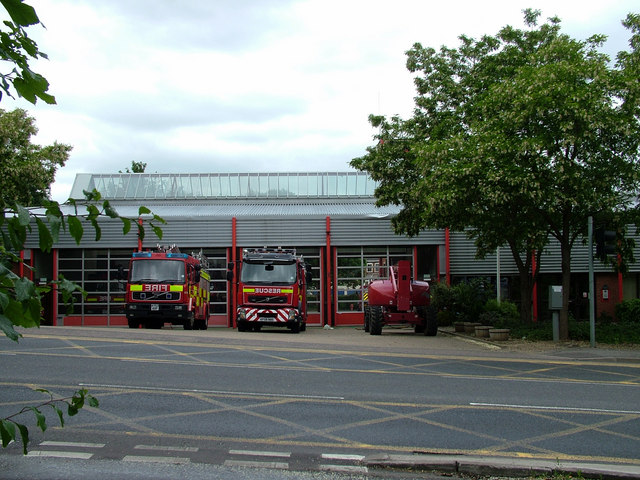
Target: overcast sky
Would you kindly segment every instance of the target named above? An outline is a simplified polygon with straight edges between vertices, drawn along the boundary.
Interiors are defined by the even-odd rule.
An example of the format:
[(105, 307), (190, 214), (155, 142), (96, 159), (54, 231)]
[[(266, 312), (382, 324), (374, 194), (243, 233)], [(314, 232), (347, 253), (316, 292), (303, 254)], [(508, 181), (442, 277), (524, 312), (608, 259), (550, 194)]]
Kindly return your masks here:
[(363, 155), (374, 134), (366, 118), (371, 114), (411, 116), (414, 92), (411, 74), (405, 68), (405, 52), (416, 42), (436, 48), (445, 45), (457, 48), (460, 33), (475, 37), (491, 33), (508, 24), (523, 28), (522, 9), (530, 7), (542, 10), (543, 17), (560, 16), (564, 32), (581, 39), (599, 32), (610, 36), (605, 49), (612, 54), (628, 46), (628, 34), (620, 22), (630, 11), (638, 12), (637, 1), (566, 0), (539, 0), (535, 1), (399, 0), (28, 0), (47, 29), (32, 27), (27, 31), (50, 58), (33, 66), (49, 80), (58, 105), (1, 99), (0, 109), (24, 108), (35, 118), (39, 133), (34, 141), (44, 146), (56, 141), (74, 146), (71, 157), (58, 173), (52, 191), (54, 200), (66, 201), (77, 172), (116, 173), (130, 167), (133, 160), (147, 163), (146, 173), (348, 171), (350, 159)]

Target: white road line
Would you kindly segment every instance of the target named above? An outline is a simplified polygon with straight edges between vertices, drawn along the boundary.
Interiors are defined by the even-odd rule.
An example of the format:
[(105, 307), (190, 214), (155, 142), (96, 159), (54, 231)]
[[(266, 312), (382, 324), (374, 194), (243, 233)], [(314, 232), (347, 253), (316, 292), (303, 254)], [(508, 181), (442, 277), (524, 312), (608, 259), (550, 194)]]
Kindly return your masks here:
[(344, 400), (346, 397), (335, 396), (301, 395), (290, 394), (270, 393), (235, 391), (205, 390), (197, 389), (183, 389), (159, 387), (152, 387), (129, 385), (103, 384), (79, 383), (78, 385), (82, 387), (105, 388), (114, 388), (126, 390), (137, 390), (160, 391), (174, 392), (191, 393), (217, 394), (230, 395), (237, 395), (261, 397), (289, 398), (310, 399), (333, 400)]
[(340, 465), (327, 465), (321, 464), (318, 469), (325, 471), (337, 472), (350, 473), (368, 473), (368, 468), (365, 466)]
[(102, 443), (73, 442), (48, 441), (44, 441), (40, 443), (40, 446), (48, 446), (67, 447), (90, 448), (102, 448), (106, 445)]
[(170, 451), (191, 452), (197, 452), (199, 449), (196, 447), (191, 447), (169, 446), (164, 446), (142, 445), (136, 445), (133, 449), (142, 450)]
[(168, 457), (150, 456), (146, 456), (126, 455), (123, 459), (123, 461), (130, 462), (153, 463), (178, 464), (183, 464), (190, 463), (190, 459), (183, 457)]
[(53, 451), (41, 450), (32, 450), (27, 453), (27, 456), (38, 457), (66, 458), (77, 459), (82, 459), (86, 460), (91, 458), (94, 453), (82, 452)]
[(475, 403), (473, 402), (468, 405), (475, 406), (498, 407), (520, 409), (535, 409), (544, 410), (567, 411), (602, 413), (625, 414), (629, 414), (636, 415), (640, 414), (640, 411), (616, 410), (588, 408), (573, 407), (551, 406), (523, 405), (511, 404), (483, 403)]
[(341, 454), (336, 454), (331, 453), (327, 454), (322, 454), (321, 457), (323, 459), (337, 460), (354, 461), (361, 461), (365, 459), (365, 456), (361, 455)]
[(269, 462), (249, 461), (245, 461), (227, 460), (224, 462), (224, 466), (231, 467), (242, 467), (259, 468), (280, 469), (284, 470), (289, 468), (288, 463), (282, 462)]
[(229, 450), (230, 455), (231, 454), (237, 455), (256, 456), (269, 457), (288, 458), (292, 457), (290, 452), (277, 452), (261, 451), (239, 450)]

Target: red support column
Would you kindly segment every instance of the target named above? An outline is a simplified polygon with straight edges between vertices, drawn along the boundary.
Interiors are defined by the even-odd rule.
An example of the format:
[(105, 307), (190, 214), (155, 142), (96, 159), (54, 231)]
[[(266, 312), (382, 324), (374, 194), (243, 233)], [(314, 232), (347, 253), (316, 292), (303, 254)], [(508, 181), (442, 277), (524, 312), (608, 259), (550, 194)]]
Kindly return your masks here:
[[(142, 240), (141, 235), (140, 237), (140, 232), (138, 232), (138, 252), (141, 252), (143, 247)], [(141, 227), (143, 224), (143, 219), (140, 217), (139, 216), (138, 222)]]
[(451, 285), (451, 281), (450, 258), (450, 232), (449, 228), (445, 228), (445, 259), (446, 277), (446, 281), (447, 285)]
[[(58, 298), (58, 288), (56, 283), (52, 283), (52, 316), (53, 314), (52, 325), (57, 327)], [(52, 273), (54, 281), (58, 279), (58, 259), (59, 251), (57, 248), (52, 250)]]
[(332, 283), (331, 285), (332, 271), (331, 236), (331, 220), (328, 215), (326, 218), (326, 257), (325, 284), (325, 292), (327, 309), (324, 322), (325, 325), (332, 325), (333, 311), (334, 306), (333, 306)]
[(621, 272), (618, 272), (617, 276), (618, 278), (618, 303), (620, 303), (624, 300), (623, 289), (623, 276)]
[(236, 217), (232, 217), (232, 237), (231, 260), (234, 266), (234, 271), (233, 269), (234, 276), (230, 286), (230, 290), (231, 300), (230, 304), (231, 308), (230, 310), (231, 318), (228, 325), (232, 328), (236, 328), (236, 287), (237, 277), (239, 273), (237, 262), (237, 221)]

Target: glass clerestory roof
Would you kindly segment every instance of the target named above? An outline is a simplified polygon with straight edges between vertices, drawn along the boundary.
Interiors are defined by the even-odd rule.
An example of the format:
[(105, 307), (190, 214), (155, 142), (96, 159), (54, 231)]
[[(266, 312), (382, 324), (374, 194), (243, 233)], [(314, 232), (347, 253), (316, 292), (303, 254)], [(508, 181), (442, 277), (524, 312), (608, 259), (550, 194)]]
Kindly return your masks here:
[(246, 173), (152, 174), (143, 173), (131, 174), (77, 174), (71, 193), (69, 198), (84, 199), (83, 190), (90, 191), (97, 189), (105, 199), (120, 200), (187, 199), (238, 198), (264, 198), (275, 199), (298, 198), (369, 197), (373, 197), (377, 182), (373, 181), (366, 173), (356, 172), (333, 172), (303, 173)]

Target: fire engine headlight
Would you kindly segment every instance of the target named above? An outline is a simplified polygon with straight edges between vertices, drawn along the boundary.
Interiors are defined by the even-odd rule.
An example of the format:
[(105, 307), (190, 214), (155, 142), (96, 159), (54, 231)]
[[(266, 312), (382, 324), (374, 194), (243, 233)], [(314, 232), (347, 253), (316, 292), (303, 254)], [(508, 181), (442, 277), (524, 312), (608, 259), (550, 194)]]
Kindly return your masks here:
[(288, 320), (291, 321), (295, 320), (296, 318), (296, 311), (294, 309), (290, 309), (288, 315)]
[(237, 319), (240, 320), (246, 320), (246, 313), (245, 309), (239, 308), (237, 311)]

